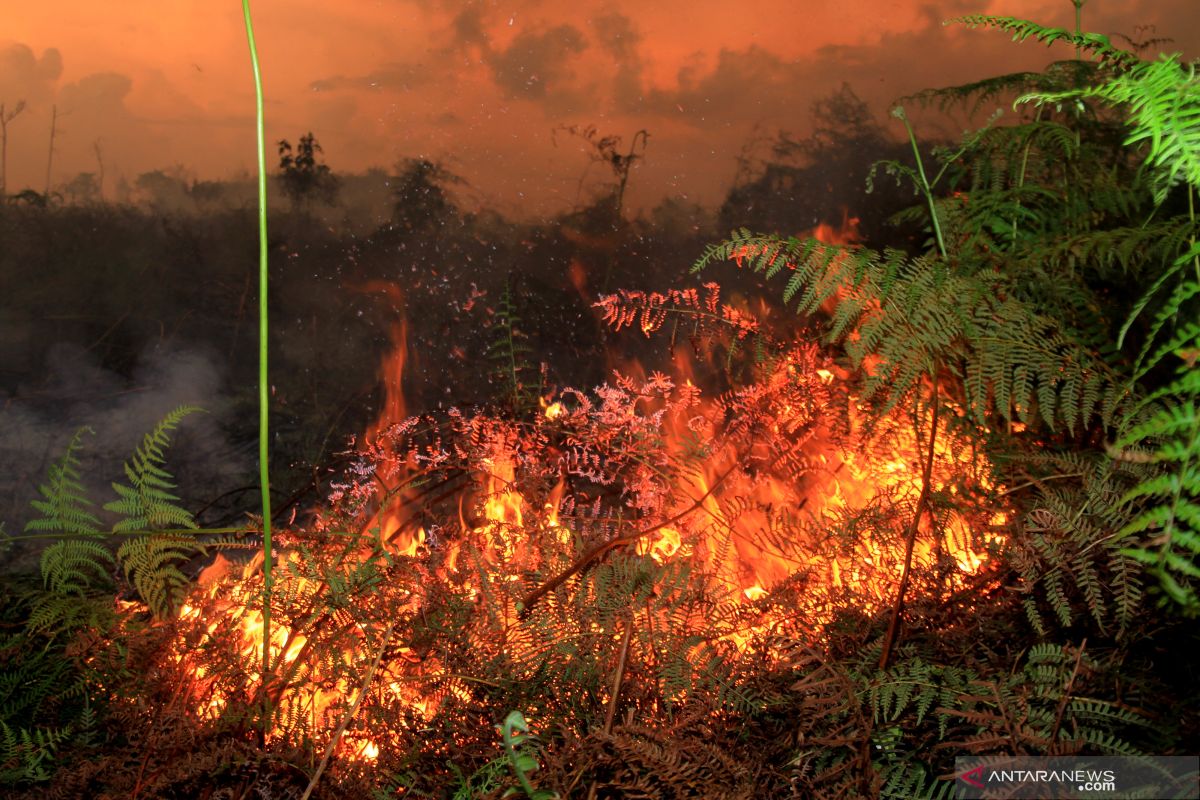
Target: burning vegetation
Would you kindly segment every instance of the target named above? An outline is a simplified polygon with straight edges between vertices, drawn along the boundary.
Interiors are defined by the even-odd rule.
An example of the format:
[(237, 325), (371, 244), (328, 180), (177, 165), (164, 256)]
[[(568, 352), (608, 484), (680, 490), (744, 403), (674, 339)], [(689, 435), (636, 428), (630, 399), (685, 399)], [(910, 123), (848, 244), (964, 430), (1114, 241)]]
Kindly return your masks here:
[[(1195, 134), (1159, 128), (1154, 149), (1132, 157), (1113, 134), (1127, 124), (1146, 135), (1144, 119), (1114, 114), (1098, 101), (1178, 93), (1195, 112), (1195, 77), (1170, 58), (1145, 63), (1103, 41), (1009, 19), (965, 20), (1072, 43), (1097, 59), (942, 94), (946, 98), (1028, 89), (1044, 102), (1094, 102), (1089, 114), (1047, 110), (1013, 128), (986, 127), (944, 152), (932, 183), (914, 139), (915, 165), (885, 162), (884, 170), (914, 182), (924, 204), (901, 215), (928, 237), (923, 247), (876, 250), (861, 244), (853, 217), (794, 238), (737, 232), (695, 262), (708, 282), (601, 294), (591, 305), (604, 339), (605, 380), (592, 389), (555, 384), (533, 350), (518, 291), (473, 287), (459, 309), (486, 308), (492, 341), (478, 350), (477, 379), (494, 387), (492, 402), (411, 409), (402, 388), (415, 356), (413, 312), (398, 281), (358, 286), (410, 314), (393, 323), (379, 411), (303, 515), (293, 504), (266, 551), (263, 524), (201, 529), (177, 496), (165, 460), (172, 433), (197, 409), (178, 407), (142, 440), (99, 521), (81, 473), (82, 430), (51, 469), (26, 532), (50, 537), (37, 586), (7, 589), (0, 653), (0, 782), (36, 797), (182, 797), (646, 798), (948, 797), (957, 754), (1187, 753), (1197, 739), (1195, 667), (1174, 652), (1195, 638), (1198, 444), (1195, 300), (1194, 171), (1164, 169)], [(572, 257), (565, 281), (579, 298), (611, 271), (612, 251), (597, 248), (592, 264)], [(1123, 355), (1112, 339), (1139, 342), (1141, 356)], [(1118, 268), (1140, 291), (1116, 292)]]
[[(613, 327), (663, 339), (674, 364), (671, 375), (630, 364), (593, 392), (561, 388), (520, 418), (457, 410), (407, 417), (393, 380), (383, 416), (357, 450), (357, 461), (308, 529), (277, 532), (269, 680), (262, 681), (262, 553), (240, 568), (219, 557), (181, 607), (170, 670), (181, 691), (180, 708), (211, 724), (226, 725), (269, 702), (275, 719), (266, 741), (324, 743), (348, 770), (393, 766), (395, 758), (460, 759), (495, 748), (492, 724), (514, 707), (539, 731), (552, 724), (574, 735), (559, 744), (564, 795), (624, 796), (642, 781), (660, 782), (667, 796), (712, 795), (726, 766), (736, 778), (729, 796), (749, 796), (753, 783), (710, 732), (781, 701), (787, 682), (837, 631), (863, 638), (860, 656), (889, 666), (905, 634), (886, 646), (868, 643), (871, 621), (912, 602), (926, 619), (950, 620), (1001, 587), (987, 553), (1001, 544), (1007, 518), (989, 498), (993, 470), (966, 427), (929, 428), (932, 385), (915, 394), (913, 406), (872, 418), (846, 370), (806, 337), (773, 342), (754, 315), (721, 302), (716, 283), (663, 294), (626, 291), (600, 300), (601, 315)], [(623, 748), (664, 748), (650, 775), (627, 774)], [(396, 349), (382, 373), (398, 378), (406, 357), (403, 326), (396, 326)], [(690, 762), (665, 770), (690, 747), (710, 763), (701, 781)]]

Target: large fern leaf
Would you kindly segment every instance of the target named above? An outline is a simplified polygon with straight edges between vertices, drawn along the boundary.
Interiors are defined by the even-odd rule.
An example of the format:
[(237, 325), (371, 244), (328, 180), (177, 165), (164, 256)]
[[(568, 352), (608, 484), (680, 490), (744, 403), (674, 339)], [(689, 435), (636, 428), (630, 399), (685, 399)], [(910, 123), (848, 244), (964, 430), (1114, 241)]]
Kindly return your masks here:
[(885, 410), (898, 405), (937, 364), (950, 370), (962, 380), (967, 408), (981, 424), (991, 412), (1026, 422), (1039, 415), (1049, 427), (1076, 430), (1097, 416), (1107, 423), (1126, 399), (1123, 379), (1093, 352), (1030, 303), (1017, 298), (1004, 275), (986, 271), (970, 274), (952, 271), (946, 261), (930, 256), (911, 259), (902, 253), (826, 245), (818, 241), (753, 234), (742, 229), (724, 243), (709, 247), (692, 269), (698, 271), (721, 259), (732, 259), (770, 278), (790, 270), (782, 297), (801, 314), (814, 314), (823, 309), (830, 313), (828, 340), (844, 343), (847, 353), (859, 364), (871, 364), (865, 394), (882, 396)]
[(149, 533), (132, 537), (123, 543), (117, 551), (117, 558), (127, 578), (156, 616), (163, 617), (171, 615), (182, 601), (191, 582), (181, 569), (181, 565), (188, 560), (207, 551), (193, 536), (167, 533)]
[(100, 521), (89, 509), (93, 504), (87, 496), (87, 491), (80, 480), (78, 452), (82, 449), (82, 440), (85, 433), (94, 433), (90, 427), (81, 427), (74, 434), (61, 458), (50, 466), (47, 481), (38, 486), (38, 490), (42, 497), (31, 501), (31, 506), (42, 515), (30, 520), (23, 529), (27, 532), (45, 532), (76, 536), (99, 536)]
[(173, 503), (180, 498), (169, 491), (175, 488), (170, 475), (164, 468), (165, 450), (170, 445), (170, 434), (186, 416), (202, 410), (196, 407), (184, 405), (172, 410), (145, 436), (129, 461), (124, 464), (124, 472), (130, 483), (113, 482), (112, 486), (119, 498), (104, 505), (104, 509), (123, 517), (114, 526), (115, 533), (173, 527), (193, 529), (197, 527), (190, 512)]
[(25, 532), (42, 532), (63, 537), (46, 547), (40, 559), (41, 574), (46, 587), (53, 596), (82, 595), (97, 582), (105, 580), (113, 564), (112, 555), (102, 541), (105, 534), (100, 530), (100, 522), (89, 509), (93, 504), (88, 497), (79, 472), (79, 455), (84, 434), (92, 432), (90, 428), (82, 427), (73, 435), (61, 457), (50, 466), (47, 481), (37, 487), (42, 499), (31, 500), (31, 505), (41, 516), (31, 519), (25, 526)]
[(1034, 22), (1018, 18), (979, 14), (972, 14), (949, 19), (946, 24), (961, 24), (969, 28), (994, 28), (1011, 34), (1013, 41), (1023, 42), (1031, 38), (1047, 46), (1057, 43), (1064, 43), (1094, 55), (1103, 61), (1124, 65), (1136, 63), (1138, 59), (1134, 54), (1113, 46), (1108, 36), (1086, 32), (1073, 33), (1064, 28), (1044, 26)]
[[(1200, 370), (1195, 367), (1193, 355), (1191, 364), (1184, 367), (1177, 379), (1147, 399), (1158, 404), (1156, 412), (1144, 422), (1129, 429), (1117, 444), (1118, 448), (1149, 444), (1156, 445), (1154, 457), (1162, 469), (1156, 476), (1140, 484), (1129, 492), (1125, 499), (1140, 509), (1120, 532), (1122, 536), (1136, 537), (1142, 544), (1123, 550), (1125, 554), (1146, 565), (1159, 579), (1166, 594), (1186, 614), (1200, 616), (1200, 469)], [(1200, 348), (1200, 336), (1191, 346)]]
[(1196, 63), (1181, 64), (1177, 55), (1163, 55), (1156, 61), (1131, 63), (1128, 70), (1099, 85), (1060, 92), (1027, 94), (1019, 99), (1018, 103), (1056, 104), (1084, 98), (1100, 98), (1110, 103), (1127, 105), (1132, 130), (1126, 140), (1127, 145), (1149, 143), (1148, 161), (1157, 171), (1156, 194), (1160, 203), (1172, 187), (1184, 182), (1200, 187), (1200, 79), (1196, 74)]

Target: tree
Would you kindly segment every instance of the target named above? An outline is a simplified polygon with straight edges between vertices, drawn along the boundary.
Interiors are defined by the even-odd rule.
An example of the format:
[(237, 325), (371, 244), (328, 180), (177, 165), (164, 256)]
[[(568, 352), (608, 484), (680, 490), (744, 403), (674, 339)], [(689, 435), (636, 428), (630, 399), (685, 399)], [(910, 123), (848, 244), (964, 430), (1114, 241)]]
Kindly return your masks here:
[(133, 183), (139, 200), (152, 208), (159, 210), (180, 210), (188, 205), (188, 186), (189, 180), (187, 172), (180, 164), (166, 170), (155, 170), (139, 174)]
[(394, 226), (408, 233), (433, 231), (459, 216), (458, 211), (446, 190), (447, 185), (464, 183), (463, 179), (451, 172), (441, 164), (422, 158), (407, 158), (398, 163), (392, 220)]
[(101, 198), (100, 184), (95, 172), (80, 172), (63, 186), (63, 192), (70, 203), (77, 205), (87, 205), (97, 203)]
[[(591, 162), (605, 164), (612, 172), (615, 183), (610, 189), (608, 197), (601, 199), (597, 206), (608, 206), (614, 224), (620, 222), (623, 205), (623, 200), (632, 167), (636, 161), (644, 157), (649, 135), (645, 129), (638, 130), (632, 138), (628, 151), (622, 153), (619, 149), (623, 138), (615, 135), (600, 136), (594, 124), (584, 127), (565, 125), (559, 128), (572, 136), (578, 137), (588, 144), (592, 151), (589, 155)], [(586, 170), (580, 181), (581, 188), (586, 174)]]
[[(847, 83), (839, 89), (813, 103), (810, 110), (811, 133), (802, 139), (782, 130), (769, 143), (770, 153), (760, 162), (745, 155), (739, 160), (739, 182), (730, 190), (720, 210), (718, 224), (725, 231), (741, 226), (790, 234), (808, 230), (823, 222), (839, 224), (849, 212), (860, 220), (859, 233), (867, 241), (884, 241), (892, 235), (886, 221), (891, 209), (908, 205), (912, 193), (888, 181), (880, 182), (873, 196), (867, 192), (867, 178), (872, 162), (900, 158), (906, 153), (906, 144), (893, 139)], [(768, 143), (756, 140), (755, 148)]]
[(318, 154), (323, 154), (323, 150), (313, 134), (310, 132), (300, 138), (294, 152), (289, 140), (280, 140), (278, 144), (280, 179), (281, 187), (291, 200), (294, 209), (306, 213), (310, 210), (312, 202), (316, 200), (326, 205), (333, 205), (336, 201), (339, 183), (327, 165), (317, 161)]
[(26, 105), (24, 100), (19, 100), (11, 110), (7, 109), (4, 103), (0, 103), (0, 202), (7, 200), (7, 194), (6, 165), (7, 159), (8, 124), (11, 122), (25, 110)]

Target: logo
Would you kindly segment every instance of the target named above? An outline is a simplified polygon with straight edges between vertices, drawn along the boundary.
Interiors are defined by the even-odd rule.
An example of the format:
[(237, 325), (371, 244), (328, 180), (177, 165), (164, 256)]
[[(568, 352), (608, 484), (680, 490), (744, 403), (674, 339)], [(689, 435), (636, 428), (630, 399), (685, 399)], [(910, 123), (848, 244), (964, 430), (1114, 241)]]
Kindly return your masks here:
[(980, 765), (958, 776), (958, 778), (973, 787), (981, 789), (986, 788), (982, 780), (985, 768), (985, 765)]

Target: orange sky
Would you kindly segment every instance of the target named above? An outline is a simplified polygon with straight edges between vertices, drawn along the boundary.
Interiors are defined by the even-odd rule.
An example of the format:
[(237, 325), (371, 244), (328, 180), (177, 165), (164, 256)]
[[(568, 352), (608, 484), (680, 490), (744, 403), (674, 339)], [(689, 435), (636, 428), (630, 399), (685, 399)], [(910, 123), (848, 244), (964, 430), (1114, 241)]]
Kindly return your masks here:
[[(1073, 10), (1069, 0), (660, 0), (458, 0), (253, 0), (263, 62), (270, 141), (314, 130), (334, 170), (359, 170), (416, 155), (439, 159), (469, 182), (472, 199), (509, 213), (550, 212), (572, 205), (587, 160), (579, 142), (551, 135), (559, 124), (595, 124), (602, 132), (630, 136), (641, 127), (652, 134), (648, 151), (630, 185), (631, 205), (645, 207), (670, 194), (713, 203), (729, 187), (737, 154), (754, 129), (804, 131), (809, 105), (845, 82), (882, 110), (896, 97), (927, 86), (961, 82), (1012, 68), (1037, 68), (1053, 57), (1037, 45), (1014, 46), (1003, 35), (943, 28), (941, 19), (966, 12), (1004, 13), (1069, 26)], [(0, 0), (0, 102), (28, 101), (27, 111), (9, 126), (8, 188), (44, 188), (51, 106), (61, 112), (52, 184), (97, 168), (95, 144), (104, 158), (106, 192), (113, 197), (118, 177), (177, 165), (198, 178), (228, 177), (253, 164), (251, 79), (237, 0), (122, 0), (118, 3)], [(1104, 33), (1133, 32), (1138, 24), (1157, 24), (1158, 34), (1175, 37), (1174, 47), (1194, 56), (1200, 32), (1195, 0), (1090, 0), (1084, 25)]]

